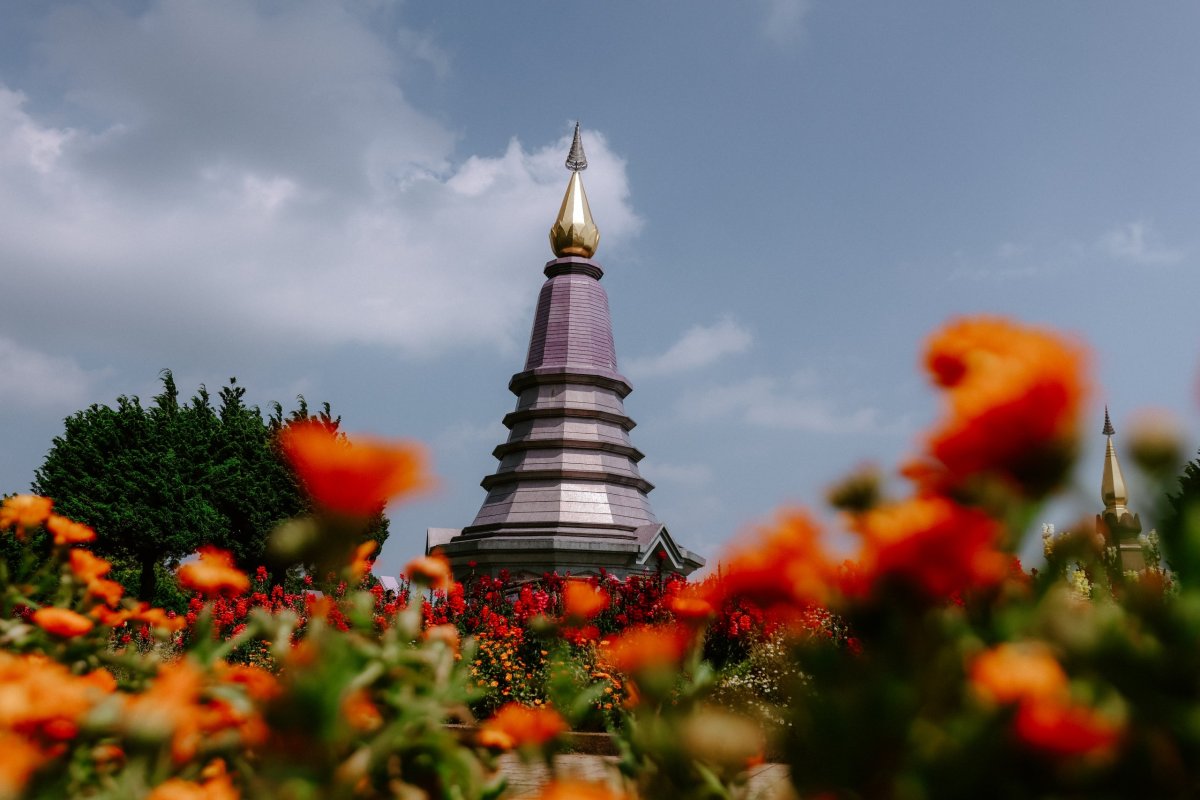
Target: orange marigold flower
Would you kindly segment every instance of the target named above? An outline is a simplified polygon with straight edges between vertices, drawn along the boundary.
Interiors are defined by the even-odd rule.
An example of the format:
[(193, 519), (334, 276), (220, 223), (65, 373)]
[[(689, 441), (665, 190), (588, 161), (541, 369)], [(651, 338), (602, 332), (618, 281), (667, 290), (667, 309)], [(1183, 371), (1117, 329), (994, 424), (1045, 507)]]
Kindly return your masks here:
[(0, 798), (17, 798), (23, 796), (23, 791), (33, 774), (43, 763), (51, 758), (27, 738), (12, 731), (0, 730), (0, 751), (3, 755), (0, 759)]
[(68, 546), (88, 543), (96, 540), (96, 532), (90, 527), (56, 514), (50, 514), (46, 522), (46, 528), (52, 533), (55, 546)]
[(1026, 700), (1065, 697), (1068, 690), (1068, 677), (1058, 661), (1046, 646), (1033, 642), (1000, 644), (976, 656), (970, 664), (968, 671), (970, 683), (974, 691), (985, 700), (1000, 704), (1008, 704)]
[(115, 608), (123, 597), (124, 589), (118, 582), (105, 579), (99, 579), (87, 583), (87, 596), (98, 599), (108, 606)]
[(249, 697), (258, 702), (266, 702), (278, 696), (282, 690), (275, 675), (263, 668), (251, 665), (233, 664), (223, 661), (219, 661), (216, 666), (217, 673), (223, 682), (242, 686)]
[(426, 641), (433, 642), (440, 642), (444, 644), (453, 652), (458, 653), (460, 645), (460, 637), (457, 628), (452, 624), (440, 624), (429, 627), (423, 632), (423, 637)]
[(442, 556), (438, 554), (416, 558), (407, 565), (404, 571), (411, 581), (436, 590), (448, 591), (453, 583), (452, 571), (448, 561)]
[(716, 609), (712, 602), (695, 591), (690, 591), (686, 591), (669, 599), (668, 606), (675, 618), (684, 624), (693, 625), (703, 624), (715, 616)]
[(72, 573), (84, 583), (89, 584), (101, 578), (111, 570), (111, 563), (96, 556), (87, 550), (79, 549), (70, 550), (69, 565)]
[(578, 581), (568, 581), (563, 588), (564, 617), (578, 620), (585, 620), (595, 616), (607, 608), (609, 604), (609, 597), (605, 592), (587, 583)]
[(734, 553), (725, 570), (719, 591), (726, 595), (744, 597), (765, 606), (825, 604), (838, 575), (838, 567), (820, 544), (820, 529), (805, 510), (792, 510), (782, 513), (773, 527), (761, 531), (754, 541)]
[[(230, 776), (222, 770), (220, 774), (208, 777), (202, 784), (177, 778), (170, 779), (156, 787), (146, 798), (146, 800), (239, 800), (240, 794), (233, 784)], [(206, 767), (205, 774), (210, 771)]]
[(15, 656), (0, 652), (0, 730), (13, 730), (21, 734), (36, 735), (58, 741), (72, 738), (78, 730), (78, 721), (102, 695), (97, 690), (98, 680), (91, 676), (79, 677), (72, 674), (66, 667), (43, 656)]
[(372, 557), (379, 545), (373, 540), (367, 540), (358, 545), (355, 550), (350, 565), (350, 571), (355, 581), (360, 581), (370, 572), (374, 561)]
[(342, 716), (351, 727), (358, 731), (369, 732), (376, 730), (383, 724), (383, 716), (375, 703), (366, 689), (359, 689), (348, 694), (344, 699), (341, 705)]
[(568, 726), (559, 713), (549, 706), (530, 707), (515, 703), (507, 703), (492, 718), (481, 724), (478, 741), (483, 746), (506, 750), (525, 745), (542, 746), (566, 731)]
[(118, 687), (117, 681), (110, 671), (105, 668), (98, 668), (80, 677), (81, 683), (96, 689), (105, 694), (112, 694)]
[(631, 626), (611, 640), (602, 641), (598, 654), (598, 663), (624, 674), (630, 675), (641, 671), (675, 666), (681, 663), (691, 641), (690, 632), (676, 625)]
[(957, 591), (993, 585), (1007, 574), (1008, 557), (996, 549), (1001, 530), (996, 522), (978, 510), (960, 506), (945, 498), (937, 496), (919, 496), (907, 500), (882, 506), (855, 517), (853, 524), (863, 538), (860, 578), (872, 584), (885, 579), (897, 580), (930, 597), (943, 598)]
[(982, 316), (954, 321), (933, 335), (926, 346), (925, 363), (936, 384), (946, 389), (949, 417), (928, 435), (929, 453), (946, 467), (948, 480), (957, 481), (980, 473), (993, 472), (1003, 475), (1036, 496), (1056, 486), (1063, 478), (1077, 439), (1080, 414), (1087, 393), (1086, 354), (1083, 348), (1049, 332), (996, 317)]
[(283, 451), (315, 503), (329, 511), (354, 516), (369, 516), (377, 513), (390, 498), (425, 487), (429, 482), (425, 472), (426, 456), (418, 445), (405, 442), (393, 443), (369, 439), (360, 439), (352, 443), (324, 424), (317, 421), (291, 423), (281, 433), (280, 440)]
[(626, 800), (627, 796), (623, 793), (614, 790), (603, 784), (586, 782), (575, 780), (557, 780), (547, 784), (532, 800)]
[(1013, 721), (1013, 731), (1019, 740), (1032, 749), (1054, 758), (1091, 757), (1103, 757), (1111, 754), (1121, 738), (1122, 726), (1086, 706), (1072, 704), (1058, 699), (1035, 699), (1022, 702)]
[(170, 632), (177, 632), (186, 627), (186, 619), (181, 615), (172, 616), (164, 609), (151, 606), (143, 601), (132, 614), (133, 619)]
[(15, 532), (18, 538), (23, 538), (26, 529), (35, 527), (45, 522), (51, 513), (53, 502), (50, 498), (27, 494), (21, 494), (6, 498), (0, 504), (0, 530), (6, 530), (11, 527), (15, 527)]
[(64, 638), (72, 638), (88, 633), (94, 627), (94, 623), (86, 617), (68, 609), (53, 607), (47, 607), (35, 611), (32, 616), (34, 623), (52, 635)]
[(180, 584), (186, 588), (208, 597), (238, 595), (248, 590), (250, 586), (250, 578), (235, 567), (233, 557), (229, 552), (212, 547), (204, 547), (199, 550), (199, 560), (181, 566), (177, 572)]

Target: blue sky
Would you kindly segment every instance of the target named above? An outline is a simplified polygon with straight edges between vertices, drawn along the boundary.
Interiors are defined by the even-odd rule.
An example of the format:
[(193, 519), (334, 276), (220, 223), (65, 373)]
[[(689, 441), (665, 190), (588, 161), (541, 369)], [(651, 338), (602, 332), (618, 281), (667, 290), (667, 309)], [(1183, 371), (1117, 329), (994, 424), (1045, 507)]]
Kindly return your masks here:
[(159, 369), (170, 367), (186, 391), (236, 375), (256, 403), (330, 400), (348, 430), (422, 439), (434, 449), (440, 492), (392, 510), (393, 532), (378, 569), (392, 574), (421, 549), (425, 527), (468, 525), (479, 506), (512, 398), (506, 380), (521, 367), (551, 224), (567, 180), (562, 164), (573, 120), (581, 118), (590, 166), (584, 178), (598, 226), (620, 362), (636, 387), (627, 404), (656, 511), (683, 544), (715, 560), (725, 543), (784, 504), (817, 502), (832, 479), (865, 460), (893, 467), (938, 412), (916, 364), (923, 337), (952, 315), (991, 311), (1073, 332), (1093, 348), (1095, 432), (1065, 515), (1096, 510), (1105, 401), (1120, 432), (1139, 408), (1162, 407), (1178, 415), (1195, 450), (1200, 281), (1200, 50), (1194, 46), (1200, 7), (1182, 2), (851, 3), (828, 0), (630, 3), (145, 0), (139, 2), (11, 3), (0, 31), (0, 444), (0, 489), (24, 490), (67, 413), (124, 394), (153, 395)]

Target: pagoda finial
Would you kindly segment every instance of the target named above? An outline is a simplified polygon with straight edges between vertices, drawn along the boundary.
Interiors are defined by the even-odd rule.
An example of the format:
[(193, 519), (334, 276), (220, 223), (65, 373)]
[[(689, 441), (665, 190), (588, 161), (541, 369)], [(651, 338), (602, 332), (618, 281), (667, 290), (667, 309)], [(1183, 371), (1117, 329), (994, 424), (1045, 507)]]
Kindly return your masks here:
[(1105, 415), (1105, 423), (1102, 434), (1108, 437), (1106, 448), (1101, 490), (1101, 494), (1106, 510), (1124, 512), (1128, 497), (1122, 473), (1112, 439), (1115, 433), (1106, 406)]
[(577, 172), (586, 170), (588, 165), (581, 141), (580, 128), (580, 123), (577, 121), (575, 125), (573, 141), (565, 163), (566, 168), (573, 172)]
[(572, 174), (558, 216), (549, 233), (549, 238), (553, 252), (559, 257), (578, 256), (589, 258), (594, 254), (599, 242), (599, 231), (593, 220), (580, 173), (588, 166), (581, 142), (580, 124), (576, 122), (573, 140), (565, 165)]

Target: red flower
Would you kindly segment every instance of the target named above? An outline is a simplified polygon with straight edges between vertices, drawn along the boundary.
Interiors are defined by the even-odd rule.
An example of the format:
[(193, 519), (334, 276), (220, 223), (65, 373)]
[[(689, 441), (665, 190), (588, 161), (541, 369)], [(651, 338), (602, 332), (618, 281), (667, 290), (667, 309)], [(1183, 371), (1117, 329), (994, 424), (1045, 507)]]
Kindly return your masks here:
[(1075, 705), (1054, 698), (1022, 702), (1013, 721), (1014, 732), (1019, 740), (1031, 748), (1048, 756), (1059, 758), (1086, 757), (1102, 757), (1111, 753), (1121, 739), (1121, 726), (1085, 706)]
[(389, 498), (426, 487), (429, 481), (425, 473), (426, 458), (422, 449), (413, 443), (392, 443), (364, 438), (353, 444), (324, 424), (310, 421), (290, 424), (282, 431), (280, 441), (284, 452), (315, 503), (329, 511), (352, 516), (370, 516), (378, 512)]

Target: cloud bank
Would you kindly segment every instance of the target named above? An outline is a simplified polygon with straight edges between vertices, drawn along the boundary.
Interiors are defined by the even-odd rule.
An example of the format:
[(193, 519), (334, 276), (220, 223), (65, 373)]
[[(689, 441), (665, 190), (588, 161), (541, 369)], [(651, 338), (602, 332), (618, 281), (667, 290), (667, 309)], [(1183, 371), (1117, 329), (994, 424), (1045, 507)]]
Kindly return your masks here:
[[(531, 275), (550, 254), (544, 240), (568, 178), (561, 164), (569, 143), (567, 120), (557, 138), (528, 147), (513, 138), (499, 153), (456, 154), (457, 133), (409, 101), (401, 87), (415, 70), (452, 68), (434, 43), (398, 24), (392, 5), (214, 0), (153, 0), (132, 10), (109, 4), (71, 6), (50, 14), (36, 44), (38, 74), (52, 76), (53, 93), (40, 84), (36, 97), (0, 77), (0, 263), (5, 264), (7, 309), (0, 334), (68, 349), (168, 354), (186, 348), (271, 355), (349, 344), (377, 344), (411, 356), (432, 356), (460, 347), (505, 348), (517, 340)], [(586, 131), (588, 195), (609, 247), (629, 239), (640, 225), (631, 207), (624, 163), (598, 131)]]

